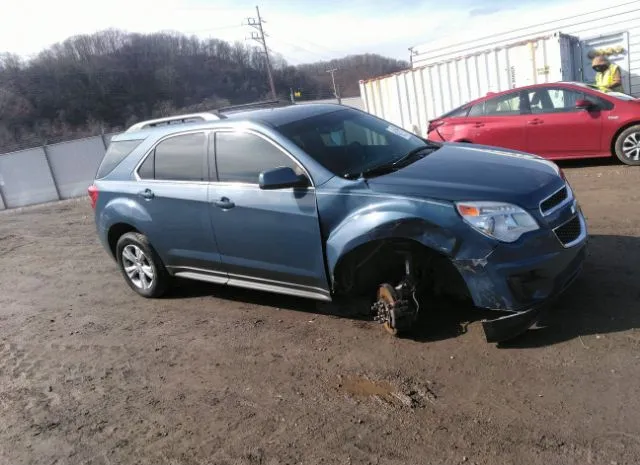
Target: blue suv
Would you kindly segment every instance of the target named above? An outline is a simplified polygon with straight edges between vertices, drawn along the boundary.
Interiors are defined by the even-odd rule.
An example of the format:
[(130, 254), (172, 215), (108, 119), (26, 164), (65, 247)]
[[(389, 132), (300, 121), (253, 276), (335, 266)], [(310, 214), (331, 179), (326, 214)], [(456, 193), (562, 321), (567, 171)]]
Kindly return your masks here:
[(128, 285), (143, 297), (160, 297), (177, 277), (329, 301), (369, 298), (372, 316), (393, 334), (407, 330), (414, 323), (420, 308), (428, 308), (431, 296), (442, 293), (470, 300), (477, 307), (502, 311), (496, 319), (482, 321), (487, 341), (500, 341), (521, 333), (538, 321), (542, 309), (571, 283), (582, 267), (587, 239), (586, 223), (569, 184), (556, 164), (526, 153), (469, 144), (435, 144), (367, 113), (340, 105), (303, 104), (188, 115), (141, 122), (113, 138), (89, 191), (101, 243), (116, 261)]

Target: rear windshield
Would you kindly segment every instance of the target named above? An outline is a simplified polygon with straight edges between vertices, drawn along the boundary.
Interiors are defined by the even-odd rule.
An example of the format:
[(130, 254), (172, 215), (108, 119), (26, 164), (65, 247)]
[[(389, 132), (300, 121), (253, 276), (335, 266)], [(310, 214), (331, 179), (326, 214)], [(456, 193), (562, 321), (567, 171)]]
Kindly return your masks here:
[(459, 107), (447, 113), (443, 114), (440, 118), (462, 117), (466, 117), (469, 111), (470, 107), (470, 105), (466, 105)]
[(124, 160), (144, 139), (133, 140), (115, 141), (111, 142), (107, 150), (95, 178), (99, 179), (104, 177), (114, 170), (114, 168)]

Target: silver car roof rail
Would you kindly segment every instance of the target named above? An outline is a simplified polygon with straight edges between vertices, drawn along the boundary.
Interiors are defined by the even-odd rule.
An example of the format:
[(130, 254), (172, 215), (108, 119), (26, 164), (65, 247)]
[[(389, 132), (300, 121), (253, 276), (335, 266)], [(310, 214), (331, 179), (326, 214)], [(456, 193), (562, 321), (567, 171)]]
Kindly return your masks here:
[(199, 113), (193, 113), (160, 118), (139, 122), (129, 127), (125, 132), (132, 132), (161, 125), (182, 124), (193, 122), (199, 122), (216, 121), (224, 118), (225, 116), (211, 112), (201, 112)]

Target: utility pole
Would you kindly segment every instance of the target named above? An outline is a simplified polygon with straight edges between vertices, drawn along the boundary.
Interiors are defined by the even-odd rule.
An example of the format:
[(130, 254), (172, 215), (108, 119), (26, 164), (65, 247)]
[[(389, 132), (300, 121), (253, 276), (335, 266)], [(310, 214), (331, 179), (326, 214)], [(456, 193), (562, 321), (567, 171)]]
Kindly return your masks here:
[(340, 95), (336, 86), (335, 77), (335, 72), (339, 70), (337, 68), (333, 68), (326, 71), (331, 74), (333, 87), (334, 95), (337, 100), (338, 100), (338, 104), (341, 104), (341, 99)]
[(257, 7), (256, 5), (257, 19), (251, 17), (247, 18), (247, 25), (255, 28), (259, 32), (252, 32), (250, 38), (261, 44), (263, 46), (266, 59), (267, 68), (269, 83), (273, 100), (276, 100), (277, 97), (274, 84), (270, 59), (265, 37), (266, 37), (262, 25), (265, 21), (261, 18), (258, 5)]

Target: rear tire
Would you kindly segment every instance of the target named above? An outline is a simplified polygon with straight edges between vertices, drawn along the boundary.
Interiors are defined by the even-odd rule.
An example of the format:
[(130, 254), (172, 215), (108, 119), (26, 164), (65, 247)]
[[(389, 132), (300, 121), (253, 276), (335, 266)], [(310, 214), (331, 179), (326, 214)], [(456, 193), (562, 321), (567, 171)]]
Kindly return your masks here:
[(170, 277), (160, 258), (150, 245), (146, 236), (139, 233), (129, 232), (120, 237), (116, 246), (116, 254), (118, 266), (128, 285), (141, 296), (148, 298), (157, 298), (162, 296), (169, 287)]
[(626, 129), (620, 134), (616, 140), (614, 149), (616, 157), (624, 164), (632, 166), (640, 166), (640, 125), (635, 125)]

